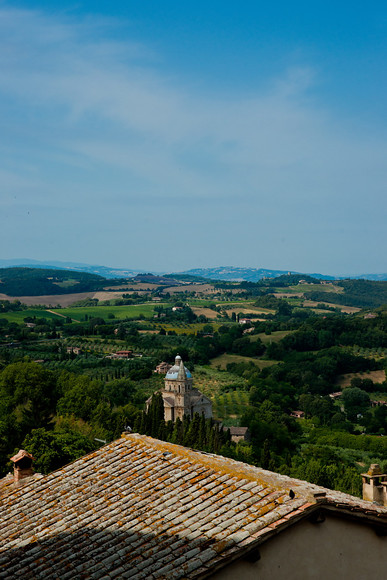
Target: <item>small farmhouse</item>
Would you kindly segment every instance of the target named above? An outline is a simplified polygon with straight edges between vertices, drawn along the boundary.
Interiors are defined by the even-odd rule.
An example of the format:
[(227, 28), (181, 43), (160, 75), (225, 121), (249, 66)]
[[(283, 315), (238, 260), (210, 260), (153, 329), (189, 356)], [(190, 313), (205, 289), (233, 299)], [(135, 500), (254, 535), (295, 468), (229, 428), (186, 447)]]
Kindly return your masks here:
[(82, 353), (82, 349), (80, 347), (70, 346), (66, 348), (66, 350), (68, 354), (72, 354), (79, 355)]
[(241, 427), (231, 426), (229, 428), (231, 439), (233, 442), (237, 443), (241, 441), (249, 441), (250, 439), (250, 434), (247, 427), (239, 426)]
[(172, 365), (164, 361), (157, 365), (154, 371), (155, 373), (160, 374), (166, 374), (172, 366)]

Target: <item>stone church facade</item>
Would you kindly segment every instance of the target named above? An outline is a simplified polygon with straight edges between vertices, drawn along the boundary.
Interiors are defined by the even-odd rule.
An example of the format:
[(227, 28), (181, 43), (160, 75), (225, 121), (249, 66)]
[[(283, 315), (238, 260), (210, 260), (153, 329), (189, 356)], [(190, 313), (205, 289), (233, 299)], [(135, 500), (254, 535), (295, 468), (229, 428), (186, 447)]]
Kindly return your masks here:
[[(174, 421), (178, 418), (183, 419), (184, 415), (188, 415), (192, 419), (197, 412), (207, 418), (212, 417), (212, 404), (210, 400), (197, 389), (193, 387), (193, 379), (191, 373), (184, 365), (179, 354), (175, 359), (175, 364), (168, 371), (165, 376), (165, 385), (161, 392), (164, 404), (164, 415), (166, 421)], [(147, 405), (151, 402), (149, 398)]]

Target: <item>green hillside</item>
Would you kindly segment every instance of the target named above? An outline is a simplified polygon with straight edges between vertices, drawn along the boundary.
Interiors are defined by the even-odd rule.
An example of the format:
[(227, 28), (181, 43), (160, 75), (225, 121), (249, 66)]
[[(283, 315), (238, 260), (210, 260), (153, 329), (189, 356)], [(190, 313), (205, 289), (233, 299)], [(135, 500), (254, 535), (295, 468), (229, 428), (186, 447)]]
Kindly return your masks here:
[(329, 302), (333, 304), (359, 307), (362, 308), (375, 308), (387, 304), (387, 281), (353, 280), (346, 280), (336, 283), (345, 291), (341, 293), (335, 292), (327, 292), (317, 291), (305, 292), (305, 298), (316, 301)]
[(12, 296), (22, 296), (57, 295), (78, 292), (96, 291), (102, 288), (106, 283), (106, 279), (99, 275), (67, 270), (16, 267), (14, 268), (0, 268), (0, 293)]

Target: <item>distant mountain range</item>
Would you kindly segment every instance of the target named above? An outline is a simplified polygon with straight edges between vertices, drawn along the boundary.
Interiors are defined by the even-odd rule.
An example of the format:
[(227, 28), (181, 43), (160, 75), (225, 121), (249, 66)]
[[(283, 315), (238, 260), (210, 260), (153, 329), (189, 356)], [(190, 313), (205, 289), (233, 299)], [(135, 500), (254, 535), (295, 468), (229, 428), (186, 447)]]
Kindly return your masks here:
[[(316, 273), (312, 273), (278, 270), (271, 270), (259, 268), (245, 268), (229, 266), (225, 267), (203, 268), (192, 269), (181, 272), (170, 272), (169, 274), (192, 276), (215, 280), (234, 281), (248, 281), (255, 282), (265, 278), (271, 278), (290, 273), (295, 274), (308, 275), (318, 279), (326, 280), (341, 279), (362, 279), (380, 281), (387, 281), (387, 273), (381, 274), (363, 274), (356, 276), (343, 276), (337, 277)], [(140, 274), (148, 273), (150, 270), (141, 270), (117, 268), (73, 262), (47, 261), (42, 261), (27, 259), (4, 259), (0, 261), (0, 268), (6, 268), (14, 266), (36, 268), (50, 268), (83, 272), (100, 275), (108, 279), (123, 278), (130, 278)], [(167, 272), (151, 272), (154, 274), (167, 274)]]

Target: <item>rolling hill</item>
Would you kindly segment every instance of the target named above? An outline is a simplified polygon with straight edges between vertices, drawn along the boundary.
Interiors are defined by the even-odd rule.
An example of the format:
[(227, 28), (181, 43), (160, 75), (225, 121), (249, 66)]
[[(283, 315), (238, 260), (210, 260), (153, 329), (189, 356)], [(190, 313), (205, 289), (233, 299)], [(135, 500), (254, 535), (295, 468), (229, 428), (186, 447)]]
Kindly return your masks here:
[(34, 268), (29, 268), (16, 267), (12, 268), (0, 268), (0, 293), (12, 296), (27, 296), (56, 295), (80, 292), (96, 291), (102, 288), (106, 283), (106, 279), (101, 276), (84, 272), (78, 272), (66, 270)]

